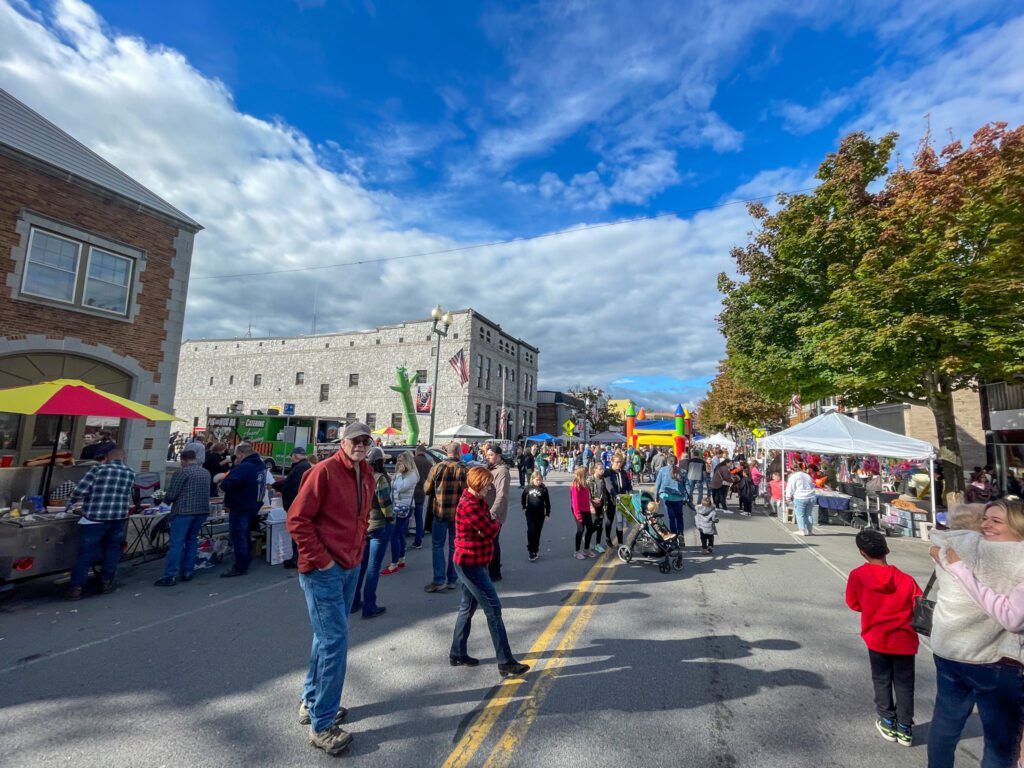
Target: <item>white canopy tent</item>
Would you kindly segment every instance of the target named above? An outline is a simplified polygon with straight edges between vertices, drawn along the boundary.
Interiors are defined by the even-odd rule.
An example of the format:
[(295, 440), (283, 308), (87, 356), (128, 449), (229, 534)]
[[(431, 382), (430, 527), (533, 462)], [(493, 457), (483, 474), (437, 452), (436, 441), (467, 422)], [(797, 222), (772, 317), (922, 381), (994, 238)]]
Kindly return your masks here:
[(935, 449), (930, 443), (890, 432), (857, 420), (832, 410), (757, 441), (758, 447), (767, 450), (782, 450), (782, 481), (784, 486), (786, 465), (785, 454), (786, 450), (843, 455), (871, 455), (891, 458), (928, 460), (932, 519), (934, 523), (936, 507), (934, 476)]
[(464, 423), (448, 429), (439, 432), (435, 434), (435, 438), (448, 439), (476, 439), (491, 438), (494, 436), (483, 430)]
[(720, 432), (694, 441), (697, 446), (706, 447), (712, 447), (723, 448), (729, 451), (730, 455), (735, 451), (737, 445), (735, 441)]

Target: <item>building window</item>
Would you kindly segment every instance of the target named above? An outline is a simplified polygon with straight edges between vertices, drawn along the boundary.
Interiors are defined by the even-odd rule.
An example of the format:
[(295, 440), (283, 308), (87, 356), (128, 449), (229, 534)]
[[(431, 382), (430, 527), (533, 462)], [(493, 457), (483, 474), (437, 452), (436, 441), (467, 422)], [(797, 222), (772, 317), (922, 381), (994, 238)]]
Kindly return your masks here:
[[(366, 425), (370, 428), (371, 431), (376, 428), (376, 413), (367, 413), (365, 421)], [(352, 414), (354, 420), (356, 414)]]
[(481, 403), (476, 403), (474, 406), (474, 427), (478, 428), (480, 427), (481, 407)]
[(67, 303), (74, 303), (78, 278), (81, 248), (80, 244), (68, 239), (47, 233), (33, 228), (31, 232), (27, 259), (21, 292), (27, 294)]
[(351, 346), (349, 347), (354, 347), (354, 341), (350, 341), (349, 345)]
[(348, 412), (345, 416), (346, 423), (351, 423), (356, 421), (356, 413), (352, 412)]
[(214, 385), (214, 377), (211, 376), (209, 379), (209, 385), (212, 386)]
[(483, 355), (478, 353), (477, 358), (477, 377), (476, 386), (478, 389), (482, 388), (483, 378)]
[(492, 432), (491, 427), (491, 405), (487, 404), (485, 407), (485, 412), (483, 429), (488, 432)]
[(354, 387), (358, 386), (359, 382), (359, 373), (351, 373), (349, 376), (349, 386)]
[(229, 377), (229, 385), (233, 385), (234, 383), (234, 377), (235, 376), (231, 375)]
[(399, 337), (398, 339), (398, 343), (401, 344), (404, 342), (404, 338), (403, 337)]
[(479, 328), (479, 338), (482, 340), (486, 339), (485, 338), (485, 330), (481, 325)]
[(320, 386), (319, 402), (327, 402), (329, 399), (330, 383), (322, 383)]
[(83, 305), (120, 315), (127, 315), (132, 271), (132, 260), (128, 258), (94, 248), (90, 248), (90, 253), (83, 298)]
[(260, 387), (262, 384), (262, 374), (254, 374), (253, 385), (255, 387)]
[(515, 383), (515, 370), (510, 370), (509, 373), (511, 382)]
[(402, 430), (402, 413), (391, 413), (391, 427), (398, 430)]
[(426, 383), (427, 379), (427, 369), (417, 369), (416, 374), (415, 383), (419, 384)]
[(380, 345), (381, 342), (379, 337), (375, 340), (375, 344), (378, 345)]
[(330, 347), (330, 343), (329, 342), (324, 344), (325, 348), (329, 348)]
[(295, 385), (303, 385), (305, 380), (305, 376), (304, 372), (297, 372), (295, 375)]
[(491, 381), (491, 358), (487, 356), (485, 364), (485, 384), (484, 388), (489, 390)]
[(453, 335), (453, 339), (458, 340), (459, 338), (459, 333), (454, 333)]

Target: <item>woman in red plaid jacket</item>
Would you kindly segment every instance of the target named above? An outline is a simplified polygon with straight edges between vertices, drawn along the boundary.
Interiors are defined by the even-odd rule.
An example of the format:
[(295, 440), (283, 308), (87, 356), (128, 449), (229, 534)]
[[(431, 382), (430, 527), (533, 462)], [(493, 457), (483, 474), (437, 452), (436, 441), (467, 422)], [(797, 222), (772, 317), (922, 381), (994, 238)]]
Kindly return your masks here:
[(480, 661), (468, 655), (467, 648), (472, 618), (479, 605), (487, 618), (488, 626), (498, 663), (499, 674), (503, 677), (524, 675), (530, 667), (518, 662), (512, 655), (501, 613), (501, 604), (488, 573), (488, 565), (494, 553), (494, 539), (500, 529), (500, 523), (492, 517), (484, 497), (493, 480), (490, 471), (481, 467), (474, 467), (468, 471), (468, 486), (459, 500), (455, 516), (454, 563), (461, 589), (462, 596), (455, 626), (450, 654), (450, 665), (475, 667)]

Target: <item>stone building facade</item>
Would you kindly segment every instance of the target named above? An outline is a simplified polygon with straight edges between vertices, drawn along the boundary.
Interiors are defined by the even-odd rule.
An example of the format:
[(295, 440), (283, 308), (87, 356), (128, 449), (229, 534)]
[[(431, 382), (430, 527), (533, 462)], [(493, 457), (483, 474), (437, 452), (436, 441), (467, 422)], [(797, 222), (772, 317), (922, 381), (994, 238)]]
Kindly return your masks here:
[[(389, 388), (396, 384), (396, 368), (402, 366), (422, 384), (433, 385), (437, 337), (428, 318), (365, 330), (294, 337), (186, 340), (181, 347), (175, 411), (195, 427), (203, 428), (209, 415), (226, 413), (234, 407), (245, 414), (294, 403), (296, 415), (367, 421), (374, 430), (390, 425), (406, 434), (401, 397)], [(508, 411), (505, 438), (531, 433), (536, 425), (539, 350), (472, 309), (453, 312), (453, 321), (441, 343), (437, 382), (435, 432), (466, 423), (496, 435), (502, 402)], [(462, 349), (469, 369), (469, 381), (462, 385), (449, 361)], [(428, 440), (429, 414), (418, 414), (421, 441)]]
[[(199, 225), (0, 88), (0, 389), (60, 378), (81, 379), (100, 388), (171, 412), (193, 245)], [(56, 417), (0, 414), (0, 451), (15, 466), (48, 453), (56, 434)], [(118, 442), (127, 450), (129, 463), (140, 471), (163, 471), (170, 424), (124, 420), (112, 424)], [(83, 445), (86, 417), (62, 420), (62, 447), (77, 456)]]

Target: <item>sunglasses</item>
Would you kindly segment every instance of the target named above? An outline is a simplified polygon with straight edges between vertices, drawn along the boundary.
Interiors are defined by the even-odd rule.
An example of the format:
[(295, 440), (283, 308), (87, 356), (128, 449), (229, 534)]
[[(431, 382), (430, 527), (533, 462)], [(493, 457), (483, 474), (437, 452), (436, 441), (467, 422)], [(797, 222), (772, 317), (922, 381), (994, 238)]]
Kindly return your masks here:
[(367, 436), (358, 436), (350, 440), (354, 446), (368, 446), (372, 443), (372, 439)]

